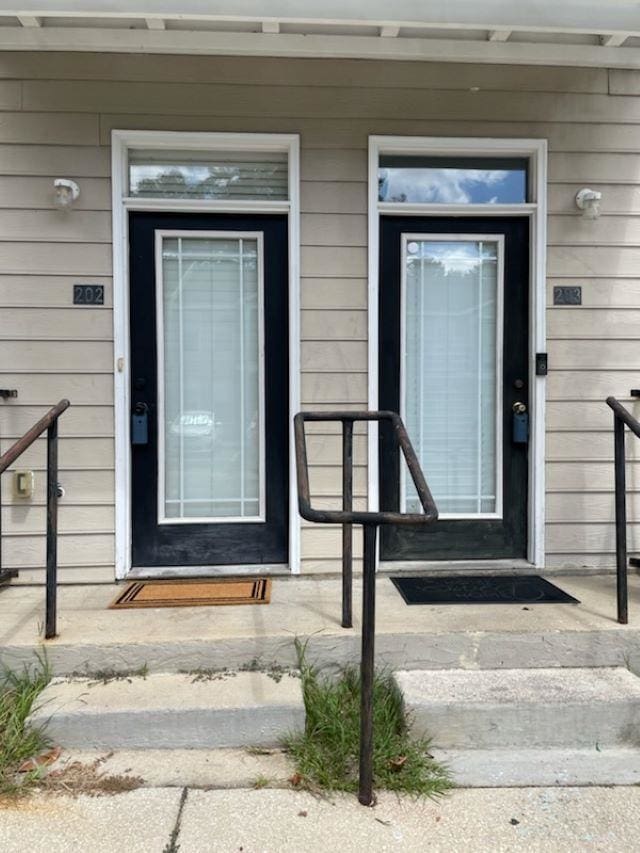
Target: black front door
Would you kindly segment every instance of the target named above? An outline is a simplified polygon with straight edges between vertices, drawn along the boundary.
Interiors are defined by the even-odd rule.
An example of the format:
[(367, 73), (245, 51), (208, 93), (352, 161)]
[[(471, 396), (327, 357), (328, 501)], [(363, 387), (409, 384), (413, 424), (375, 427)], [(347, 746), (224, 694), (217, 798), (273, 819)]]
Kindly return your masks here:
[[(527, 481), (529, 233), (529, 222), (523, 218), (443, 218), (383, 217), (381, 223), (379, 329), (380, 408), (400, 411), (439, 509), (440, 521), (429, 527), (384, 527), (382, 533), (382, 558), (387, 560), (498, 559), (527, 557)], [(397, 455), (387, 452), (391, 436), (380, 430), (381, 502), (382, 509), (417, 509), (410, 478), (403, 475)]]
[(137, 567), (177, 567), (288, 562), (288, 358), (287, 309), (288, 267), (287, 218), (282, 216), (155, 213), (130, 213), (131, 440), (132, 444), (132, 566)]

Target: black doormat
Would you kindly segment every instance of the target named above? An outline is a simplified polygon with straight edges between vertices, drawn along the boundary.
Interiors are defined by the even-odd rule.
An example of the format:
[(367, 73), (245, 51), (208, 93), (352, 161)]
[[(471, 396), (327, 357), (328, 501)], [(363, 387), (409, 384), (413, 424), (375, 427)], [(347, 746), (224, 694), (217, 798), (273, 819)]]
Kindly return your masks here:
[(520, 604), (561, 603), (576, 604), (580, 602), (540, 576), (505, 576), (451, 575), (449, 576), (427, 576), (391, 577), (392, 581), (408, 605), (425, 604)]

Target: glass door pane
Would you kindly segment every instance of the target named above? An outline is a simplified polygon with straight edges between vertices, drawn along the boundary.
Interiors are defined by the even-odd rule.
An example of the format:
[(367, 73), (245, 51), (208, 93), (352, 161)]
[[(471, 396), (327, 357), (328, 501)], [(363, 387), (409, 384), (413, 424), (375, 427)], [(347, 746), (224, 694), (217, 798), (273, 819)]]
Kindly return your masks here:
[(183, 232), (157, 232), (158, 308), (159, 472), (159, 521), (166, 523), (259, 520), (264, 518), (263, 401), (262, 240), (259, 234), (248, 235)]
[[(401, 409), (408, 431), (442, 516), (464, 517), (501, 514), (501, 440), (502, 406), (499, 381), (502, 357), (502, 238), (498, 236), (428, 237), (424, 235), (403, 235), (403, 324)], [(419, 512), (419, 502), (410, 478), (404, 476), (401, 491), (406, 509)]]

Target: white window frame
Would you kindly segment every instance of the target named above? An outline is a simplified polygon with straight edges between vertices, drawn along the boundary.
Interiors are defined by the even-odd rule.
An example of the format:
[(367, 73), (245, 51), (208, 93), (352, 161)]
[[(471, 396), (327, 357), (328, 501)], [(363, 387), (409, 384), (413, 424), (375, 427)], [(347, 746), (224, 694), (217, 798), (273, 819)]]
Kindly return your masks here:
[[(368, 403), (370, 409), (377, 409), (379, 396), (379, 302), (379, 232), (381, 215), (408, 216), (425, 216), (492, 217), (527, 216), (531, 222), (529, 267), (530, 275), (529, 381), (531, 421), (529, 451), (528, 535), (527, 561), (541, 569), (545, 563), (545, 406), (546, 386), (545, 377), (535, 375), (535, 353), (546, 351), (546, 234), (547, 200), (547, 141), (543, 139), (514, 139), (383, 136), (369, 136), (368, 247)], [(529, 202), (516, 204), (455, 204), (380, 202), (378, 198), (378, 167), (381, 154), (446, 156), (451, 157), (491, 156), (529, 158)], [(371, 512), (379, 508), (379, 473), (377, 425), (370, 423), (368, 449), (368, 502)]]
[[(288, 242), (289, 282), (288, 305), (289, 381), (289, 569), (292, 574), (300, 573), (300, 523), (298, 514), (293, 427), (293, 416), (300, 408), (300, 210), (299, 192), (300, 172), (299, 135), (293, 134), (226, 133), (121, 130), (112, 130), (113, 313), (114, 317), (115, 453), (115, 570), (117, 579), (125, 578), (131, 570), (130, 332), (129, 323), (129, 257), (128, 215), (131, 210), (141, 211), (239, 213), (279, 213), (288, 215)], [(214, 153), (231, 150), (253, 152), (286, 152), (288, 157), (289, 200), (255, 200), (144, 198), (128, 196), (128, 155), (131, 148), (167, 150), (194, 150)], [(219, 571), (269, 571), (272, 566), (220, 567)], [(274, 566), (273, 571), (282, 571), (282, 566)], [(210, 567), (213, 574), (218, 571), (216, 567)]]
[[(155, 233), (156, 309), (157, 395), (157, 430), (158, 440), (157, 467), (158, 481), (157, 496), (158, 524), (217, 524), (240, 523), (264, 523), (266, 519), (265, 401), (266, 395), (264, 357), (264, 240), (262, 231), (233, 231), (179, 230), (157, 229)], [(164, 376), (165, 362), (164, 297), (163, 264), (163, 242), (165, 238), (249, 240), (257, 242), (258, 354), (258, 460), (259, 482), (258, 504), (259, 510), (257, 516), (222, 516), (172, 517), (166, 515), (166, 463), (165, 380)]]
[[(402, 258), (400, 306), (400, 416), (406, 425), (405, 389), (406, 377), (406, 294), (407, 246), (410, 241), (429, 242), (489, 242), (497, 245), (496, 277), (497, 276), (495, 341), (496, 345), (496, 363), (495, 367), (496, 395), (495, 420), (496, 425), (495, 446), (495, 511), (471, 513), (439, 512), (439, 518), (444, 520), (461, 519), (475, 520), (490, 519), (498, 520), (503, 518), (503, 403), (502, 396), (499, 392), (502, 386), (503, 362), (504, 286), (504, 235), (480, 233), (430, 234), (412, 232), (402, 234), (401, 260)], [(406, 513), (406, 489), (407, 469), (405, 465), (400, 466), (400, 511)]]

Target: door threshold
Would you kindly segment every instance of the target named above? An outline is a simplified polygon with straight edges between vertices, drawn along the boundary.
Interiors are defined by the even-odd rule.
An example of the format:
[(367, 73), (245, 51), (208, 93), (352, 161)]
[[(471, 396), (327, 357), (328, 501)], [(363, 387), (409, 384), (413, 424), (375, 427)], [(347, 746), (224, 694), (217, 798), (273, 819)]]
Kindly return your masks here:
[(291, 575), (291, 570), (288, 564), (262, 564), (248, 565), (239, 565), (187, 566), (177, 566), (133, 567), (127, 575), (124, 580), (139, 579), (169, 578), (173, 579), (234, 576), (262, 576)]
[(474, 560), (440, 561), (380, 561), (378, 574), (401, 576), (416, 574), (422, 572), (435, 576), (449, 574), (476, 574), (495, 575), (540, 573), (544, 571), (527, 560), (519, 558), (508, 560)]

